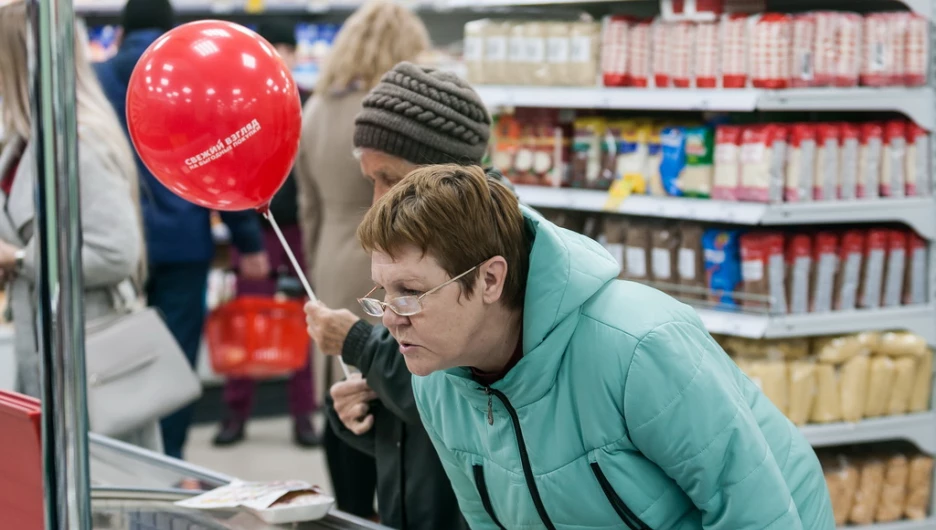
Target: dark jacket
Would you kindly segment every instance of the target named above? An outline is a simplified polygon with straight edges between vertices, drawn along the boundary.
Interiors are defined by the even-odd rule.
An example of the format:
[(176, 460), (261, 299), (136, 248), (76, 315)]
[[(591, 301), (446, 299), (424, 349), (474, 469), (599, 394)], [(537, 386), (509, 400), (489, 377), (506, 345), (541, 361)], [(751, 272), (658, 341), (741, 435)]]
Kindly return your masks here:
[(412, 391), (411, 376), (398, 349), (399, 345), (384, 326), (374, 326), (361, 319), (352, 327), (343, 345), (342, 356), (346, 363), (358, 367), (370, 386), (380, 399), (370, 405), (374, 420), (373, 428), (363, 435), (355, 435), (344, 426), (334, 408), (331, 396), (327, 395), (327, 417), (333, 429), (343, 441), (376, 459), (378, 484), (377, 491), (379, 514), (383, 525), (402, 530), (468, 530), (467, 525), (461, 515), (456, 498), (438, 456), (422, 424)]
[[(214, 244), (210, 223), (210, 211), (176, 195), (158, 181), (134, 152), (139, 173), (140, 192), (149, 262), (153, 264), (210, 262), (213, 256)], [(130, 32), (126, 35), (117, 53), (110, 60), (95, 65), (98, 78), (123, 127), (127, 132), (126, 97), (130, 77), (136, 64), (146, 49), (163, 34), (158, 28)], [(263, 237), (259, 220), (253, 211), (240, 212), (223, 212), (220, 216), (231, 232), (233, 245), (242, 253), (254, 253), (263, 250)]]

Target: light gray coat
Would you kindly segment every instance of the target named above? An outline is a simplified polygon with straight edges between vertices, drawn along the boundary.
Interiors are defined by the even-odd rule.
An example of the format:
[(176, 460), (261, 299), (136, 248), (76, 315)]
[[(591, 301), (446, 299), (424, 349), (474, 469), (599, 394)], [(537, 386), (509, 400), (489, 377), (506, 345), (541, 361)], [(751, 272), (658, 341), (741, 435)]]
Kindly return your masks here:
[[(81, 219), (83, 243), (81, 251), (83, 268), (85, 317), (88, 321), (114, 313), (112, 289), (134, 273), (143, 253), (143, 242), (136, 210), (127, 180), (105, 163), (102, 146), (92, 146), (78, 139)], [(9, 195), (0, 190), (0, 239), (26, 250), (22, 271), (7, 283), (7, 298), (14, 325), (19, 392), (37, 397), (40, 393), (39, 360), (36, 331), (37, 298), (35, 287), (37, 276), (38, 259), (34, 229), (35, 205), (34, 196), (35, 180), (32, 147), (27, 145), (18, 167)], [(123, 440), (155, 450), (160, 450), (158, 421), (138, 433), (129, 433)], [(0, 179), (17, 163), (15, 155), (23, 146), (23, 139), (12, 139), (0, 152)]]

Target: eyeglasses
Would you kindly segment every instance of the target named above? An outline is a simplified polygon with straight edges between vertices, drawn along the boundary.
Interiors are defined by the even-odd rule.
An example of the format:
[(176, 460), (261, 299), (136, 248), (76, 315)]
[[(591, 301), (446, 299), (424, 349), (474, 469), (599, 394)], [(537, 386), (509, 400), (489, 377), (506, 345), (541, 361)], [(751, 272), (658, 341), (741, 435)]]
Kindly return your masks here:
[(421, 312), (423, 308), (421, 302), (423, 298), (458, 280), (477, 269), (478, 264), (470, 269), (458, 275), (430, 290), (418, 296), (412, 295), (396, 297), (392, 299), (388, 302), (384, 302), (370, 297), (380, 286), (375, 286), (365, 297), (357, 299), (366, 314), (376, 317), (382, 317), (385, 312), (385, 308), (388, 308), (396, 314), (403, 317), (413, 316)]

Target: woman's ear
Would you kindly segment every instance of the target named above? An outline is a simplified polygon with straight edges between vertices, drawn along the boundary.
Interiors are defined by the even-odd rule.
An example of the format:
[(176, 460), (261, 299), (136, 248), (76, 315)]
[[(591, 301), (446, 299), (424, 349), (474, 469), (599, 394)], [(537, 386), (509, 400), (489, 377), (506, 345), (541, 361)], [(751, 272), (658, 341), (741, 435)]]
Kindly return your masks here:
[(501, 300), (507, 275), (508, 265), (505, 259), (501, 256), (495, 256), (483, 264), (480, 268), (480, 282), (482, 290), (482, 300), (487, 304), (494, 304)]

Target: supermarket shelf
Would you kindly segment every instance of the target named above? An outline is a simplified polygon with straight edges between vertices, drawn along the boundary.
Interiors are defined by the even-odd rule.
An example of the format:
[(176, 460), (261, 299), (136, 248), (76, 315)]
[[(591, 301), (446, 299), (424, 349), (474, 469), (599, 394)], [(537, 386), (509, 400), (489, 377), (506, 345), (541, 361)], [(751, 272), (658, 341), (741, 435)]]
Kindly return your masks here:
[(750, 203), (668, 197), (632, 196), (623, 201), (615, 210), (605, 210), (607, 193), (603, 191), (523, 185), (515, 187), (521, 200), (532, 207), (566, 209), (600, 212), (607, 211), (620, 214), (756, 226), (800, 225), (863, 222), (898, 222), (906, 224), (926, 239), (936, 239), (936, 209), (932, 198), (884, 199), (772, 204)]
[(477, 91), (489, 107), (536, 107), (653, 110), (720, 111), (750, 112), (755, 110), (790, 111), (822, 110), (827, 111), (894, 111), (902, 113), (923, 127), (931, 131), (936, 125), (936, 109), (932, 104), (934, 94), (931, 88), (827, 88), (776, 90), (740, 89), (654, 89), (585, 87), (485, 86), (477, 86)]
[(897, 329), (911, 331), (921, 336), (930, 344), (936, 344), (936, 328), (933, 324), (934, 307), (929, 305), (916, 306), (831, 312), (833, 313), (772, 316), (697, 308), (698, 313), (707, 329), (712, 333), (749, 338), (785, 338), (852, 333), (861, 331)]
[(843, 526), (837, 527), (841, 530), (932, 530), (936, 529), (936, 517), (931, 517), (924, 520), (916, 521), (901, 521), (889, 523), (880, 523), (864, 526)]
[(865, 420), (855, 423), (838, 423), (822, 425), (807, 425), (800, 428), (802, 433), (813, 447), (827, 447), (852, 444), (899, 440), (909, 441), (922, 451), (931, 455), (936, 454), (936, 431), (933, 427), (936, 422), (936, 411)]

